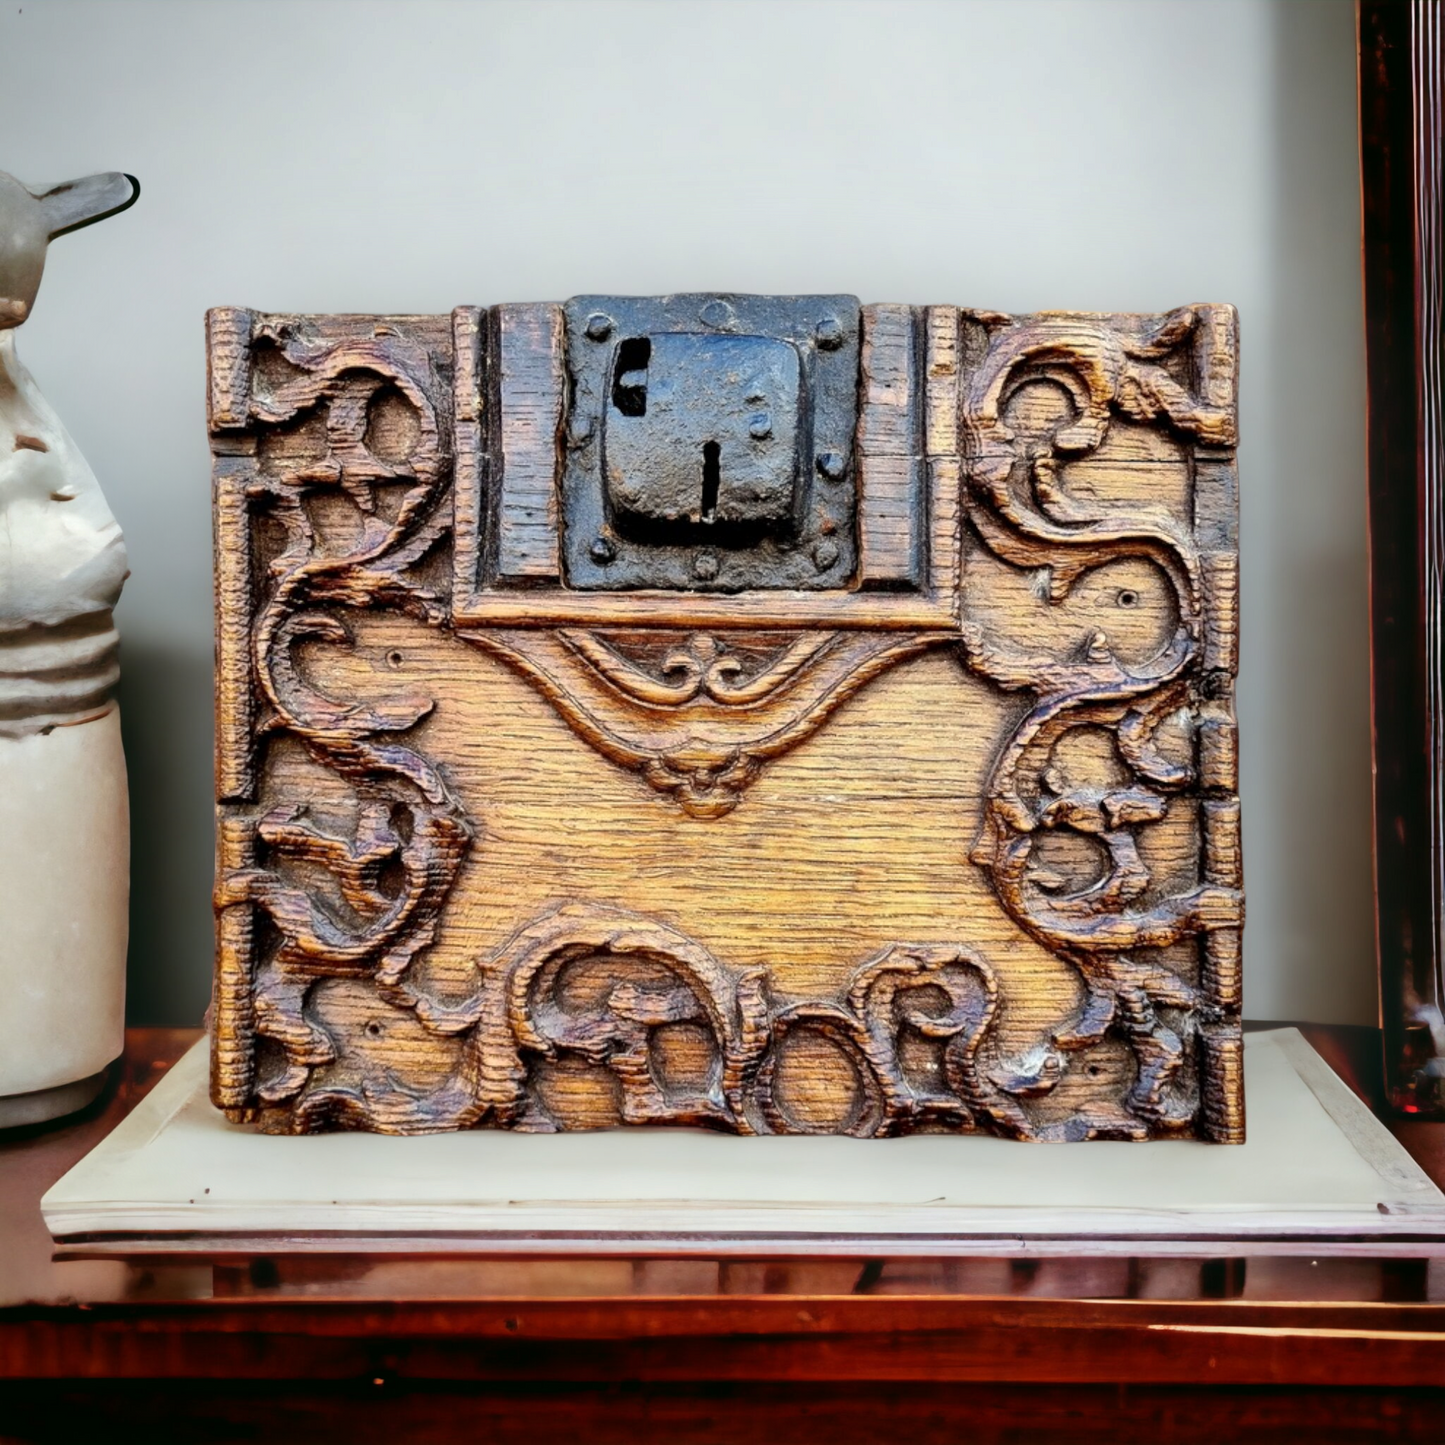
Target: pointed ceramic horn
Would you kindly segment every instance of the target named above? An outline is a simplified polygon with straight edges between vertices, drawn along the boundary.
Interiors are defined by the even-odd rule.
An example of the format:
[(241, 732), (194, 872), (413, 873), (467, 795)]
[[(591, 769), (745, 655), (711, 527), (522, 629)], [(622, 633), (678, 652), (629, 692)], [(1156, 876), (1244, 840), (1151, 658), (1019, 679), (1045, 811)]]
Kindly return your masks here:
[(27, 187), (40, 203), (50, 240), (128, 209), (139, 198), (140, 184), (135, 177), (125, 173), (107, 172), (84, 177), (47, 188)]
[(21, 324), (30, 313), (41, 282), (48, 244), (56, 237), (128, 209), (137, 200), (141, 186), (133, 176), (118, 172), (102, 173), (50, 186), (29, 186), (0, 171), (0, 331)]

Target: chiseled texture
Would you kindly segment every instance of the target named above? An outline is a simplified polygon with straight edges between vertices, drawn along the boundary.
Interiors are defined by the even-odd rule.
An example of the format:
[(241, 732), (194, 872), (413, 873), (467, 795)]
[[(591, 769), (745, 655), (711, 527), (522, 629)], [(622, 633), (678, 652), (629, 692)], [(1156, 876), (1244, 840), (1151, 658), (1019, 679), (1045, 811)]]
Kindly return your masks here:
[[(1236, 318), (1230, 306), (1198, 305), (1150, 316), (863, 306), (851, 538), (858, 571), (837, 587), (576, 589), (549, 568), (515, 577), (494, 546), (509, 503), (505, 474), (563, 477), (565, 450), (584, 439), (566, 412), (574, 339), (553, 323), (510, 332), (507, 366), (547, 381), (555, 427), (506, 428), (506, 387), (485, 391), (499, 328), (469, 306), (448, 317), (209, 316), (218, 590), (218, 950), (213, 1011), (213, 1099), (233, 1117), (279, 1132), (697, 1125), (741, 1133), (981, 1131), (1021, 1140), (1243, 1138), (1239, 949), (1243, 905), (1232, 688), (1236, 665)], [(824, 489), (813, 520), (840, 515)]]

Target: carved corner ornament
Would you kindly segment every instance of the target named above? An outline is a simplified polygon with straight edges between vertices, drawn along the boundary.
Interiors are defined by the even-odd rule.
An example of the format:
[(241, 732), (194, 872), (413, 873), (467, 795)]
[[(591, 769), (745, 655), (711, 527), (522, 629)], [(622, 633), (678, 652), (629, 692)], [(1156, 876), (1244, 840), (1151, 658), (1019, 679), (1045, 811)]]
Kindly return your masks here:
[(1022, 1140), (1244, 1139), (1240, 957), (1243, 906), (1236, 740), (1236, 317), (1231, 307), (1197, 304), (1161, 316), (999, 313), (816, 297), (700, 295), (459, 308), (449, 316), (281, 316), (218, 308), (207, 318), (217, 577), (218, 948), (212, 1014), (214, 1103), (271, 1132), (696, 1125), (737, 1133), (989, 1133)]

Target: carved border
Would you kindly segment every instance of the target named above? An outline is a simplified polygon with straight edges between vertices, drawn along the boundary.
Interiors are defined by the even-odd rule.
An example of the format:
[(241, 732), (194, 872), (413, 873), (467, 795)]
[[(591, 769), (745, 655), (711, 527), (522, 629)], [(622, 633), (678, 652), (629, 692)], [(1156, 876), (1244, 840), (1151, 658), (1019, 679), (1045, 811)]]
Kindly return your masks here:
[[(674, 623), (676, 645), (651, 672), (611, 646), (606, 630), (545, 629), (564, 618), (528, 594), (506, 604), (511, 630), (452, 613), (433, 564), (451, 541), (451, 478), (474, 477), (475, 408), (452, 415), (455, 325), (442, 318), (264, 318), (236, 310), (211, 313), (210, 416), (216, 460), (218, 615), (218, 934), (212, 1097), (232, 1115), (276, 1128), (360, 1127), (405, 1132), (472, 1126), (556, 1127), (526, 1083), (538, 1061), (574, 1054), (617, 1077), (628, 1122), (698, 1123), (745, 1132), (794, 1128), (776, 1080), (791, 1036), (818, 1030), (853, 1063), (863, 1103), (838, 1130), (875, 1135), (935, 1124), (1026, 1137), (1243, 1137), (1239, 956), (1242, 892), (1230, 684), (1234, 670), (1234, 313), (1227, 307), (1192, 307), (1155, 319), (1058, 314), (1024, 319), (928, 308), (923, 436), (933, 501), (934, 577), (951, 585), (943, 613), (957, 615), (960, 506), (975, 541), (1009, 566), (1038, 571), (1058, 602), (1084, 573), (1120, 557), (1146, 558), (1170, 583), (1180, 624), (1173, 640), (1147, 667), (1126, 666), (1099, 632), (1081, 659), (1011, 653), (971, 620), (923, 623), (886, 594), (849, 602), (871, 633), (805, 632), (752, 676), (708, 633), (713, 610), (735, 630), (770, 620), (745, 599), (628, 597), (615, 622)], [(665, 924), (592, 906), (546, 914), (477, 966), (483, 983), (470, 1002), (444, 1010), (410, 984), (411, 964), (431, 941), (473, 828), (436, 766), (399, 740), (432, 706), (416, 696), (368, 707), (327, 698), (308, 685), (292, 651), (302, 641), (345, 646), (347, 609), (397, 608), (506, 657), (592, 746), (705, 817), (729, 810), (762, 763), (807, 735), (871, 677), (928, 646), (954, 646), (972, 672), (1033, 701), (995, 762), (981, 833), (970, 853), (1019, 927), (1080, 972), (1086, 1004), (1039, 1058), (1005, 1061), (990, 1036), (998, 987), (986, 963), (961, 948), (899, 944), (860, 966), (845, 1000), (774, 1005), (762, 975), (736, 974)], [(370, 978), (381, 999), (410, 1012), (438, 1039), (462, 1039), (456, 1076), (425, 1100), (381, 1079), (358, 1091), (314, 1082), (336, 1049), (304, 1007), (318, 978)], [(1192, 528), (1157, 507), (1090, 509), (1059, 485), (1060, 467), (1098, 447), (1116, 414), (1167, 427), (1191, 443), (1195, 508)], [(294, 806), (251, 815), (257, 742), (287, 733), (349, 784), (359, 803), (354, 837), (330, 837)], [(1066, 1126), (1036, 1126), (1025, 1101), (1051, 1091), (1073, 1053), (1113, 1033), (1131, 1048), (1138, 1071), (1125, 1113), (1085, 1107)], [(1198, 793), (1203, 863), (1199, 884), (1176, 896), (1157, 897), (1136, 840), (1183, 792)], [(1046, 767), (1054, 744), (1075, 727), (1108, 727), (1134, 782), (1111, 790), (1053, 792)], [(547, 988), (562, 963), (598, 953), (638, 955), (655, 976), (647, 988), (619, 984), (587, 1018), (565, 1017)], [(1106, 852), (1108, 873), (1080, 894), (1053, 894), (1031, 864), (1039, 840), (1054, 829), (1082, 833)], [(670, 1024), (698, 1025), (714, 1041), (715, 1077), (677, 1093), (660, 1086), (654, 1036)], [(1012, 387), (1038, 374), (1067, 387), (1073, 415), (1044, 438), (1016, 436), (1004, 419)], [(382, 459), (368, 446), (368, 407), (387, 388), (413, 411), (417, 438), (405, 458)], [(362, 520), (353, 544), (337, 554), (323, 548), (306, 499), (332, 487), (348, 496)], [(258, 437), (308, 416), (325, 431), (324, 455), (267, 467)], [(1187, 704), (1200, 718), (1192, 763), (1165, 756), (1155, 744), (1163, 720)], [(329, 871), (346, 907), (325, 908), (285, 866), (289, 858)], [(1197, 984), (1151, 956), (1152, 951), (1198, 937), (1204, 956)], [(900, 1029), (935, 1050), (934, 1084), (921, 1083), (900, 1060)], [(285, 541), (261, 568), (252, 548), (252, 518), (264, 510)], [(942, 1014), (898, 1002), (923, 977), (950, 1001)], [(772, 620), (795, 631), (815, 620), (806, 606)], [(258, 1071), (258, 1040), (279, 1052), (281, 1066)], [(477, 499), (458, 498), (455, 516), (470, 526)]]
[[(994, 764), (975, 862), (988, 871), (1004, 908), (1029, 935), (1079, 969), (1088, 991), (1082, 1015), (1055, 1043), (1067, 1051), (1099, 1042), (1112, 1027), (1127, 1039), (1139, 1066), (1130, 1108), (1152, 1125), (1173, 1128), (1187, 1122), (1167, 1102), (1186, 1047), (1166, 1010), (1192, 1016), (1203, 1052), (1201, 1122), (1206, 1137), (1232, 1142), (1243, 1138), (1240, 940), (1243, 912), (1236, 736), (1231, 704), (1237, 557), (1233, 532), (1232, 448), (1235, 444), (1237, 323), (1232, 307), (1182, 308), (1143, 331), (1095, 316), (1046, 315), (1023, 325), (988, 315), (977, 318), (990, 338), (960, 405), (968, 516), (984, 546), (1013, 566), (1044, 569), (1052, 600), (1061, 601), (1081, 575), (1111, 559), (1138, 555), (1157, 565), (1174, 590), (1180, 624), (1170, 648), (1137, 672), (1116, 659), (1105, 633), (1096, 633), (1083, 660), (1014, 655), (999, 649), (970, 621), (962, 626), (970, 668), (1004, 688), (1031, 690), (1036, 700)], [(1115, 412), (1146, 423), (1160, 421), (1196, 440), (1194, 530), (1180, 527), (1163, 508), (1092, 509), (1058, 487), (1061, 463), (1099, 447)], [(1188, 787), (1200, 791), (1203, 878), (1184, 895), (1153, 900), (1134, 831), (1164, 818), (1168, 797)], [(1043, 776), (1053, 743), (1072, 727), (1110, 726), (1136, 783), (1118, 790), (1054, 793)], [(1038, 838), (1058, 828), (1095, 839), (1108, 853), (1107, 875), (1082, 894), (1057, 899), (1028, 875)], [(1013, 379), (1038, 365), (1073, 394), (1073, 417), (1041, 442), (1017, 438), (1002, 417)], [(1194, 767), (1168, 761), (1153, 745), (1164, 716), (1190, 698), (1201, 715)], [(1170, 969), (1128, 955), (1203, 935), (1201, 985), (1192, 986)], [(1192, 351), (1192, 389), (1160, 364), (1183, 345)], [(1222, 545), (1206, 553), (1197, 544), (1201, 534)]]

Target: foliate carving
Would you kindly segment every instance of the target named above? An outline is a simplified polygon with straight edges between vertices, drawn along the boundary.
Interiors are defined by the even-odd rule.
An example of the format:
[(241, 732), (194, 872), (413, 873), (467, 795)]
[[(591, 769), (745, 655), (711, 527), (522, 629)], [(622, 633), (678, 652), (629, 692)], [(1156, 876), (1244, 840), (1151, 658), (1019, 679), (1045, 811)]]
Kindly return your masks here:
[[(307, 1087), (300, 1082), (309, 1066), (337, 1064), (339, 1050), (303, 1018), (299, 997), (264, 992), (272, 1032), (295, 1055), (296, 1071), (272, 1082), (269, 1102), (300, 1095), (289, 1126), (303, 1131), (322, 1122), (393, 1132), (437, 1131), (488, 1123), (543, 1133), (567, 1126), (536, 1077), (549, 1063), (574, 1063), (606, 1076), (613, 1087), (606, 1123), (702, 1126), (740, 1134), (814, 1132), (813, 1120), (792, 1108), (784, 1081), (787, 1046), (805, 1034), (817, 1040), (854, 1074), (854, 1089), (836, 1101), (845, 1112), (838, 1131), (862, 1137), (904, 1132), (923, 1124), (1023, 1138), (1066, 1137), (1067, 1129), (1034, 1124), (1023, 1100), (1046, 1091), (1057, 1074), (1053, 1060), (1013, 1062), (1003, 1059), (992, 1031), (999, 1008), (997, 981), (982, 960), (962, 948), (893, 945), (859, 967), (841, 1003), (789, 1003), (774, 998), (767, 969), (730, 970), (699, 944), (658, 921), (603, 906), (570, 904), (546, 911), (476, 967), (476, 990), (469, 999), (443, 1008), (403, 986), (384, 991), (388, 1004), (414, 1011), (428, 1029), (461, 1042), (454, 1074), (424, 1096), (400, 1087), (390, 1072), (361, 1065), (342, 1082)], [(691, 1058), (670, 1058), (667, 1031), (691, 1026)], [(905, 1063), (903, 1041), (911, 1035), (922, 1051)]]
[(853, 694), (883, 672), (933, 646), (956, 643), (954, 635), (941, 633), (802, 633), (787, 641), (756, 634), (744, 640), (722, 640), (710, 634), (636, 633), (629, 635), (568, 629), (552, 631), (502, 629), (468, 635), (478, 646), (504, 659), (546, 696), (586, 742), (612, 761), (637, 773), (657, 792), (675, 799), (684, 814), (711, 819), (731, 812), (768, 762), (801, 743)]
[[(212, 313), (211, 417), (217, 476), (220, 847), (214, 1097), (235, 1116), (288, 1132), (347, 1126), (402, 1133), (479, 1126), (542, 1130), (624, 1124), (696, 1125), (735, 1132), (988, 1132), (1019, 1139), (1243, 1137), (1238, 946), (1243, 907), (1230, 683), (1234, 668), (1234, 315), (1199, 306), (1160, 317), (1003, 316), (938, 309), (863, 308), (866, 395), (853, 451), (874, 561), (895, 505), (917, 506), (898, 582), (835, 593), (570, 593), (556, 576), (558, 509), (544, 506), (549, 450), (567, 445), (562, 331), (547, 308), (460, 309), (453, 318), (274, 318)], [(980, 758), (975, 790), (870, 799), (887, 826), (877, 845), (904, 858), (945, 806), (959, 869), (988, 883), (965, 933), (888, 932), (900, 895), (869, 895), (870, 949), (826, 943), (834, 901), (796, 886), (833, 984), (752, 929), (746, 888), (693, 924), (616, 904), (702, 827), (721, 849), (757, 851), (757, 888), (772, 891), (830, 849), (829, 761), (768, 789), (769, 818), (797, 818), (799, 858), (748, 831), (749, 792), (786, 753), (829, 747), (829, 723), (867, 687), (882, 696), (877, 747)], [(573, 839), (613, 827), (560, 761), (526, 809), (556, 835), (536, 854), (548, 905), (492, 896), (488, 873), (527, 830), (474, 781), (478, 764), (536, 771), (519, 720), (528, 696), (543, 698), (578, 746), (637, 779), (639, 816), (615, 865)], [(909, 726), (929, 654), (955, 657), (960, 724), (920, 737)], [(428, 670), (398, 686), (415, 645)], [(506, 491), (491, 522), (488, 479)], [(861, 885), (837, 868), (840, 894)]]
[[(445, 620), (445, 603), (411, 571), (437, 544), (447, 524), (439, 503), (449, 477), (449, 431), (432, 358), (425, 347), (384, 326), (362, 338), (329, 336), (299, 321), (271, 318), (252, 329), (254, 369), (247, 400), (230, 413), (254, 431), (244, 465), (225, 469), (222, 486), (279, 529), (280, 542), (255, 593), (245, 680), (266, 708), (255, 729), (262, 738), (292, 737), (346, 785), (355, 803), (353, 828), (341, 835), (312, 821), (305, 800), (287, 800), (254, 818), (254, 840), (265, 861), (223, 870), (218, 881), (218, 910), (254, 904), (273, 925), (278, 943), (254, 976), (254, 1030), (280, 1044), (287, 1061), (280, 1079), (260, 1081), (260, 1097), (281, 1097), (330, 1053), (322, 1033), (300, 1016), (307, 977), (362, 976), (392, 983), (435, 935), (441, 905), (472, 835), (464, 811), (431, 761), (393, 738), (426, 716), (432, 701), (412, 694), (371, 705), (330, 697), (310, 684), (295, 659), (302, 643), (345, 645), (350, 639), (346, 616), (365, 608), (394, 608), (435, 624)], [(315, 504), (334, 489), (350, 504), (345, 518), (319, 516)], [(227, 954), (223, 927), (220, 981), (242, 966)], [(223, 612), (217, 622), (223, 633), (247, 620)], [(245, 1003), (218, 992), (218, 1002), (244, 1011)], [(318, 889), (318, 872), (335, 888)], [(400, 488), (383, 502), (382, 487)]]
[[(1038, 569), (1050, 601), (1062, 602), (1080, 578), (1117, 560), (1139, 557), (1155, 568), (1169, 589), (1176, 623), (1164, 647), (1141, 664), (1119, 658), (1105, 628), (1091, 630), (1081, 654), (1066, 658), (1016, 652), (996, 644), (979, 625), (965, 620), (963, 631), (969, 667), (1004, 687), (1032, 691), (1034, 703), (1002, 750), (992, 772), (973, 861), (988, 871), (1007, 913), (1033, 938), (1078, 966), (1088, 991), (1081, 1015), (1056, 1041), (1071, 1050), (1099, 1042), (1112, 1027), (1127, 1039), (1138, 1063), (1129, 1109), (1148, 1125), (1184, 1126), (1194, 1104), (1171, 1104), (1168, 1091), (1184, 1064), (1185, 1043), (1164, 1018), (1170, 1009), (1197, 1025), (1218, 1021), (1222, 1007), (1172, 969), (1128, 956), (1216, 931), (1238, 931), (1243, 911), (1242, 880), (1233, 868), (1179, 892), (1160, 892), (1140, 854), (1139, 835), (1165, 818), (1171, 797), (1190, 789), (1222, 789), (1220, 778), (1203, 777), (1189, 754), (1201, 725), (1233, 726), (1224, 706), (1204, 696), (1199, 664), (1207, 643), (1205, 568), (1190, 525), (1156, 503), (1093, 505), (1060, 485), (1063, 464), (1097, 450), (1116, 416), (1159, 424), (1215, 448), (1235, 441), (1233, 313), (1224, 308), (1189, 308), (1129, 330), (1088, 317), (1057, 316), (1018, 325), (1005, 318), (981, 318), (990, 344), (964, 393), (960, 413), (968, 514), (984, 546), (1010, 565)], [(1034, 858), (1041, 838), (1055, 832), (1071, 832), (1103, 849), (1102, 872), (1077, 891), (1063, 891)], [(1059, 745), (1073, 730), (1108, 729), (1122, 777), (1111, 786), (1072, 780), (1055, 765)], [(1064, 390), (1069, 402), (1034, 430), (1007, 424), (1004, 408), (1025, 386), (1041, 383)], [(1173, 756), (1161, 750), (1158, 735), (1172, 715), (1184, 737)]]
[(800, 672), (838, 639), (836, 635), (804, 634), (798, 637), (721, 639), (701, 631), (676, 639), (665, 635), (644, 640), (643, 645), (628, 647), (626, 640), (570, 629), (562, 634), (564, 641), (617, 690), (638, 703), (674, 708), (701, 698), (726, 706), (740, 707), (763, 701), (798, 679)]

